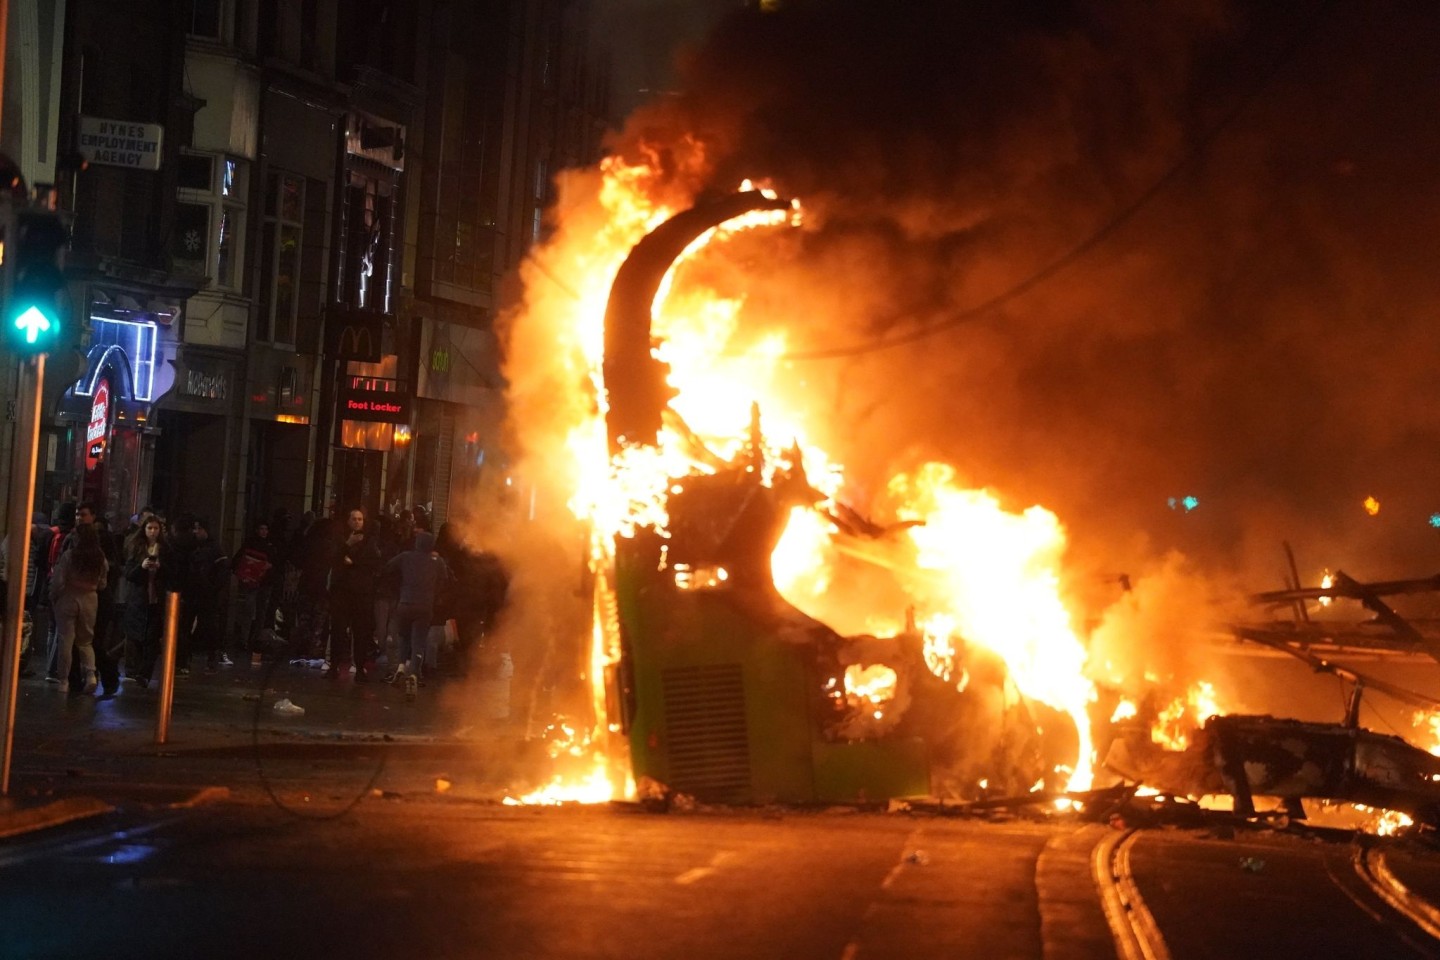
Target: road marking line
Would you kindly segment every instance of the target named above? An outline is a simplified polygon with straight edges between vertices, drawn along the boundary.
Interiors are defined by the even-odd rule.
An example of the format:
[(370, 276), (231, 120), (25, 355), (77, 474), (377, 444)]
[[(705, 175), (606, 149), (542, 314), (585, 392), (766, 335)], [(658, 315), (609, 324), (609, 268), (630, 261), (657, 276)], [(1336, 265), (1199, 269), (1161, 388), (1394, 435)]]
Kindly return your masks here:
[[(881, 891), (887, 891), (906, 866), (910, 864), (910, 857), (917, 848), (916, 840), (924, 829), (918, 827), (907, 836), (902, 844), (900, 858), (881, 881), (880, 886)], [(854, 960), (859, 955), (861, 934), (857, 933), (843, 948), (840, 960)], [(878, 900), (872, 900), (861, 914), (862, 922), (871, 920), (880, 907)]]
[(707, 866), (694, 868), (686, 871), (675, 877), (674, 882), (680, 885), (689, 885), (716, 873), (718, 869), (735, 858), (736, 854), (732, 851), (720, 851), (713, 856)]
[(684, 885), (688, 885), (713, 874), (717, 871), (710, 867), (701, 867), (689, 870), (677, 876), (674, 881), (677, 884)]

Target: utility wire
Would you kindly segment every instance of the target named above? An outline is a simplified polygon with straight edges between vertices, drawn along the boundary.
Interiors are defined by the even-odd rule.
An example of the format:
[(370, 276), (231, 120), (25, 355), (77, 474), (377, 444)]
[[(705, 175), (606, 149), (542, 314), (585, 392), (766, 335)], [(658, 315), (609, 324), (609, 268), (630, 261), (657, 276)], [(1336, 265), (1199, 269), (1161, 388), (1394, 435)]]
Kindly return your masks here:
[(862, 355), (920, 341), (941, 332), (981, 319), (995, 309), (1021, 297), (1071, 266), (1107, 240), (1129, 222), (1188, 167), (1202, 156), (1221, 133), (1258, 99), (1311, 37), (1336, 3), (1330, 0), (1293, 38), (1255, 85), (1181, 156), (1164, 174), (1084, 240), (1009, 289), (946, 319), (889, 339), (880, 339), (848, 346), (786, 353), (780, 359), (796, 361), (836, 359)]

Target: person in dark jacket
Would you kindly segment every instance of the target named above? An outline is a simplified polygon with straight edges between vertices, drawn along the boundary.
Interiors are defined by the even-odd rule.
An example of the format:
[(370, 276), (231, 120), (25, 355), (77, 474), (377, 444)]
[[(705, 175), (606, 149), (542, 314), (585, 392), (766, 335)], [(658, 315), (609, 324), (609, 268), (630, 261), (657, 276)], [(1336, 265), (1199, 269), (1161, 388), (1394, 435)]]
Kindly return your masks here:
[(126, 559), (125, 577), (131, 586), (131, 598), (126, 610), (128, 632), (138, 647), (135, 682), (143, 688), (149, 685), (159, 656), (164, 612), (165, 593), (178, 589), (183, 571), (175, 562), (174, 555), (164, 535), (164, 524), (159, 517), (152, 516), (145, 522), (138, 535), (131, 540)]
[[(42, 594), (47, 590), (48, 571), (45, 566), (54, 532), (46, 515), (37, 511), (33, 513), (29, 536), (30, 544), (23, 593), (23, 622), (20, 653), (21, 677), (33, 675), (33, 670), (29, 665), (35, 622)], [(4, 594), (0, 598), (0, 614), (6, 613), (9, 593), (8, 583), (11, 572), (7, 568), (0, 582)], [(9, 565), (9, 535), (0, 542), (0, 564)], [(45, 636), (43, 631), (37, 635)]]
[(221, 602), (229, 571), (228, 559), (219, 546), (211, 537), (208, 520), (197, 518), (193, 525), (193, 540), (182, 589), (183, 621), (190, 638), (188, 652), (201, 651), (206, 655), (206, 672), (213, 672), (220, 666), (222, 653), (219, 634)]
[(467, 672), (472, 653), (494, 627), (508, 590), (508, 576), (498, 557), (491, 553), (474, 549), (461, 538), (454, 524), (447, 522), (441, 525), (436, 541), (436, 550), (446, 562), (454, 579), (453, 588), (442, 592), (435, 618), (442, 623), (453, 618), (456, 632), (452, 671), (463, 676)]
[[(110, 572), (106, 586), (97, 592), (98, 603), (94, 647), (102, 695), (109, 696), (118, 693), (120, 685), (120, 660), (123, 656), (123, 634), (120, 617), (120, 607), (116, 599), (124, 563), (121, 538), (111, 532), (108, 520), (102, 516), (97, 516), (94, 523)], [(85, 512), (82, 505), (81, 516)]]
[[(263, 617), (270, 588), (276, 573), (276, 549), (271, 539), (269, 524), (260, 520), (231, 559), (230, 566), (237, 583), (239, 606), (232, 643), (235, 658), (243, 662), (262, 653), (258, 643), (260, 631), (266, 626)], [(221, 656), (220, 665), (226, 665), (226, 657)]]
[(323, 655), (328, 636), (327, 621), (328, 580), (339, 546), (339, 539), (336, 535), (334, 522), (328, 518), (317, 518), (307, 529), (291, 562), (298, 568), (296, 627), (290, 643), (303, 657), (310, 658)]
[(192, 620), (191, 602), (192, 598), (186, 588), (190, 572), (191, 554), (195, 546), (194, 515), (188, 512), (177, 515), (169, 526), (167, 538), (175, 566), (175, 590), (181, 594), (180, 622), (176, 634), (176, 671), (178, 676), (190, 676), (191, 632), (187, 626)]
[(374, 660), (375, 584), (381, 561), (377, 542), (365, 529), (366, 516), (362, 509), (349, 510), (347, 517), (348, 534), (341, 542), (331, 572), (328, 601), (330, 617), (330, 665), (325, 675), (328, 680), (338, 677), (344, 664), (353, 663), (356, 683), (368, 680), (366, 665)]
[(407, 694), (413, 695), (415, 688), (423, 682), (423, 662), (428, 634), (434, 619), (436, 597), (452, 580), (448, 566), (434, 549), (435, 537), (424, 531), (415, 534), (412, 548), (395, 556), (386, 566), (386, 576), (398, 578), (399, 588), (395, 619), (400, 652), (400, 663), (385, 679), (388, 683), (405, 681)]

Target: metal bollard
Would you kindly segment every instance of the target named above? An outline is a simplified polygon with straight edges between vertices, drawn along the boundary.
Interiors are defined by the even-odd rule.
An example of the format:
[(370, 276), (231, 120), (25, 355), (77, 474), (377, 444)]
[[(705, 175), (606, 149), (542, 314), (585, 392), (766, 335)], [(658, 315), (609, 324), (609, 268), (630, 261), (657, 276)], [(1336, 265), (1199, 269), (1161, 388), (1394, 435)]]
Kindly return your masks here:
[(167, 743), (171, 716), (175, 674), (176, 645), (180, 612), (180, 594), (172, 591), (166, 594), (161, 663), (161, 682), (155, 741), (158, 745)]

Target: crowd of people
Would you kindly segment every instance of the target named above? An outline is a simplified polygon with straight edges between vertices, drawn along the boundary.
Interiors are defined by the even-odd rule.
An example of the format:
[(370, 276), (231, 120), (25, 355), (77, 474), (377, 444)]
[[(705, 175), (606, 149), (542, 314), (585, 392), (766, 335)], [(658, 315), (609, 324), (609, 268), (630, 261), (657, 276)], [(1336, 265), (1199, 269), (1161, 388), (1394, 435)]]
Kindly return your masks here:
[[(206, 519), (180, 513), (171, 520), (147, 507), (116, 531), (91, 503), (61, 505), (53, 523), (40, 512), (32, 516), (21, 644), (22, 677), (34, 675), (42, 658), (47, 681), (70, 693), (114, 695), (123, 680), (146, 689), (153, 681), (162, 650), (168, 593), (179, 594), (175, 674), (185, 678), (200, 661), (207, 672), (278, 658), (325, 663), (327, 678), (368, 682), (384, 658), (387, 683), (403, 683), (410, 696), (438, 672), (465, 674), (472, 654), (495, 623), (505, 601), (507, 577), (495, 555), (469, 549), (449, 523), (432, 532), (428, 513), (419, 507), (371, 518), (359, 508), (325, 518), (306, 513), (295, 525), (284, 509), (257, 523), (232, 555), (221, 549)], [(7, 579), (8, 542), (0, 546), (0, 579)]]

